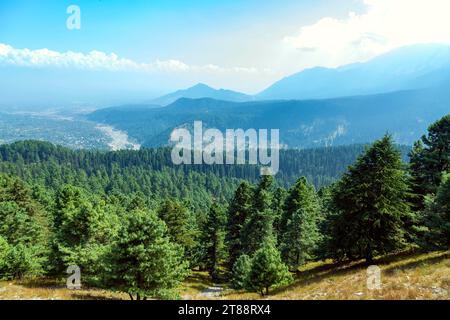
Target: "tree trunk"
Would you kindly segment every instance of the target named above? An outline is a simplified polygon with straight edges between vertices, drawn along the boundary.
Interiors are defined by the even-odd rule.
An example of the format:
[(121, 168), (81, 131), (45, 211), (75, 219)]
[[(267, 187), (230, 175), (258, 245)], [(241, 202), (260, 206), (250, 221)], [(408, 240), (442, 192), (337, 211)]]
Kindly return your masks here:
[(269, 286), (266, 286), (266, 295), (270, 294), (269, 293)]
[(129, 296), (131, 300), (134, 300), (133, 296), (130, 292), (129, 295)]

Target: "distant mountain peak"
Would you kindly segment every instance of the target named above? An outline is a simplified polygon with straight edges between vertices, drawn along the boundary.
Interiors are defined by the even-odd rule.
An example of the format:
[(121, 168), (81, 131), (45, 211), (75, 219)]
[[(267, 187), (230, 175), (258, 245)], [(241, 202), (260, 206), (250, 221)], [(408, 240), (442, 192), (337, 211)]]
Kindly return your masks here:
[(310, 68), (286, 77), (276, 82), (255, 97), (260, 100), (283, 99), (320, 99), (359, 95), (366, 95), (413, 89), (425, 88), (437, 85), (441, 82), (450, 79), (450, 44), (419, 44), (401, 47), (380, 55), (368, 61), (345, 65), (335, 68), (328, 68), (320, 67)]
[(243, 93), (238, 92), (230, 90), (222, 89), (215, 89), (203, 83), (197, 83), (197, 84), (186, 89), (182, 89), (168, 94), (158, 98), (151, 101), (152, 104), (157, 104), (162, 106), (166, 106), (171, 104), (176, 101), (182, 98), (194, 99), (209, 98), (213, 99), (229, 101), (234, 102), (242, 102), (252, 100), (252, 97)]
[(215, 90), (215, 89), (211, 87), (204, 83), (197, 83), (197, 84), (185, 90), (194, 89), (208, 89)]

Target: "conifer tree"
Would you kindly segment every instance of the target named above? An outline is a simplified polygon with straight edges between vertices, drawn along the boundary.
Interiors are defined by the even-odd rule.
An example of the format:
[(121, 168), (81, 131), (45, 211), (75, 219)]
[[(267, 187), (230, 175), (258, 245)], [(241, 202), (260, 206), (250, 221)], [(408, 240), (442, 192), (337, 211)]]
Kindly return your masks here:
[(415, 144), (413, 151), (410, 155), (411, 159), (410, 169), (412, 178), (413, 189), (419, 196), (419, 209), (423, 208), (423, 197), (428, 194), (435, 194), (437, 189), (441, 182), (442, 174), (450, 170), (450, 115), (446, 115), (428, 128), (428, 135), (422, 137), (421, 142)]
[(414, 210), (419, 211), (424, 209), (424, 198), (427, 194), (429, 190), (429, 186), (427, 186), (425, 182), (427, 179), (425, 176), (425, 171), (423, 159), (424, 147), (422, 141), (418, 139), (414, 144), (412, 149), (408, 155), (410, 159), (409, 169), (410, 175), (410, 180), (411, 190), (410, 201), (411, 205)]
[(272, 208), (272, 193), (271, 188), (273, 181), (273, 177), (266, 175), (267, 176), (262, 176), (257, 188), (254, 193), (250, 217), (244, 228), (242, 236), (243, 242), (244, 252), (248, 254), (252, 254), (261, 247), (262, 244), (270, 239), (274, 236), (273, 228), (274, 218), (274, 214)]
[(281, 245), (281, 251), (283, 259), (291, 269), (291, 270), (296, 271), (300, 265), (313, 258), (319, 242), (321, 238), (318, 228), (317, 222), (318, 218), (316, 212), (312, 214), (304, 209), (302, 208), (293, 213), (292, 217), (289, 221), (286, 230), (286, 232), (283, 237), (283, 242)]
[(131, 299), (141, 300), (151, 297), (163, 298), (174, 297), (174, 291), (180, 283), (188, 274), (188, 264), (183, 259), (183, 250), (181, 246), (170, 242), (166, 226), (164, 222), (158, 218), (155, 212), (147, 210), (135, 209), (126, 216), (119, 231), (119, 235), (108, 260), (110, 269), (104, 280), (104, 285), (115, 290), (128, 293)]
[(267, 239), (260, 248), (255, 253), (252, 259), (252, 264), (247, 283), (249, 289), (257, 291), (262, 295), (269, 294), (269, 289), (273, 286), (278, 286), (287, 284), (292, 281), (292, 277), (286, 265), (282, 262), (280, 254), (275, 245), (275, 241), (272, 239)]
[(41, 207), (32, 197), (31, 190), (20, 179), (8, 177), (4, 175), (0, 175), (0, 236), (3, 240), (3, 267), (0, 271), (0, 277), (5, 278), (21, 278), (27, 276), (33, 276), (40, 275), (46, 272), (46, 262), (48, 258), (49, 250), (49, 222)]
[(239, 289), (249, 288), (249, 277), (251, 270), (252, 266), (252, 262), (250, 257), (246, 254), (242, 254), (237, 260), (234, 265), (232, 271), (232, 276), (231, 283), (234, 288)]
[(228, 213), (228, 218), (226, 240), (228, 252), (228, 260), (227, 264), (230, 271), (235, 264), (237, 260), (243, 253), (242, 235), (243, 229), (250, 215), (251, 209), (253, 192), (252, 187), (248, 182), (244, 181), (239, 186), (235, 193), (234, 197), (230, 203)]
[(290, 266), (295, 270), (299, 265), (304, 263), (307, 259), (311, 258), (315, 250), (320, 239), (318, 224), (320, 217), (320, 204), (319, 199), (312, 185), (307, 182), (306, 178), (302, 177), (296, 183), (290, 190), (285, 202), (284, 209), (280, 222), (280, 228), (282, 236), (280, 246), (283, 259)]
[(71, 265), (76, 265), (80, 267), (87, 280), (94, 281), (98, 281), (98, 273), (103, 270), (102, 260), (111, 248), (111, 244), (117, 236), (120, 225), (119, 218), (115, 213), (113, 206), (108, 206), (104, 201), (95, 196), (89, 197), (84, 190), (70, 185), (65, 185), (58, 193), (56, 199), (56, 209), (54, 222), (55, 236), (54, 241), (56, 252), (54, 253), (60, 268), (56, 271), (61, 271)]
[(210, 208), (209, 214), (206, 222), (204, 226), (202, 242), (204, 246), (205, 254), (204, 260), (208, 271), (211, 277), (215, 280), (219, 278), (219, 269), (221, 261), (225, 258), (225, 250), (224, 243), (225, 231), (226, 217), (223, 209), (218, 203), (213, 203)]
[(166, 224), (171, 242), (179, 244), (183, 247), (185, 254), (188, 259), (191, 259), (192, 251), (197, 244), (196, 239), (198, 235), (198, 231), (195, 218), (188, 208), (184, 203), (174, 200), (165, 200), (158, 210), (158, 215)]
[(334, 257), (338, 259), (347, 258), (351, 259), (358, 258), (364, 258), (370, 263), (375, 255), (390, 252), (405, 245), (405, 222), (411, 219), (409, 204), (407, 203), (408, 193), (407, 177), (403, 168), (400, 154), (393, 144), (391, 136), (387, 135), (380, 140), (375, 142), (356, 162), (336, 185), (333, 191), (332, 204), (338, 215), (333, 222), (331, 246), (330, 251), (334, 253)]
[(434, 248), (450, 248), (450, 173), (443, 177), (443, 181), (439, 187), (435, 199), (429, 199), (426, 203), (426, 208), (424, 214), (424, 224), (428, 227), (428, 231), (425, 235), (428, 245)]
[(9, 254), (10, 250), (10, 247), (7, 241), (1, 236), (0, 237), (0, 279), (4, 279), (7, 273), (8, 273), (7, 268), (7, 258)]
[(279, 187), (278, 187), (273, 194), (272, 209), (274, 213), (274, 230), (277, 241), (279, 242), (282, 240), (281, 237), (281, 220), (283, 215), (284, 207), (284, 206), (288, 193), (285, 188)]

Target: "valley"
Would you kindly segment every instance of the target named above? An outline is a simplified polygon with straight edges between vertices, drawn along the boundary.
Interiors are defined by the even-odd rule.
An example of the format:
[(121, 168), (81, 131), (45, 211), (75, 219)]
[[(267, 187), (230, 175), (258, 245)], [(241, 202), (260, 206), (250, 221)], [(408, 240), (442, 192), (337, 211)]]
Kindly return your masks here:
[(89, 149), (108, 150), (137, 149), (141, 146), (130, 140), (127, 134), (110, 126), (102, 125), (82, 119), (79, 115), (73, 115), (67, 116), (64, 112), (60, 113), (34, 112), (19, 112), (9, 113), (0, 111), (0, 143), (9, 143), (24, 140), (36, 140), (47, 141), (74, 149)]

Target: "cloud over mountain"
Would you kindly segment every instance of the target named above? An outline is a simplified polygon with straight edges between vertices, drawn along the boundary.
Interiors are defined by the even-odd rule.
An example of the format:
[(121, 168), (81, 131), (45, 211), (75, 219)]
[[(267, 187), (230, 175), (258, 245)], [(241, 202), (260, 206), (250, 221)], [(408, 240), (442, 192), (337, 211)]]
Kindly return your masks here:
[(342, 19), (326, 16), (309, 25), (302, 26), (297, 34), (287, 36), (283, 39), (284, 43), (302, 52), (320, 56), (324, 66), (332, 67), (352, 62), (366, 60), (380, 54), (399, 47), (417, 43), (450, 43), (450, 20), (447, 15), (450, 10), (450, 2), (446, 0), (362, 0), (367, 7), (366, 12), (359, 14), (351, 11), (346, 18)]
[(61, 52), (50, 50), (46, 48), (33, 50), (28, 48), (18, 49), (6, 44), (0, 43), (0, 64), (27, 67), (49, 67), (72, 68), (88, 70), (117, 71), (160, 72), (181, 72), (214, 73), (255, 73), (259, 72), (256, 68), (234, 67), (223, 67), (212, 64), (200, 65), (190, 65), (178, 60), (173, 59), (167, 60), (158, 60), (148, 63), (142, 63), (129, 59), (120, 57), (114, 53), (107, 53), (95, 50), (86, 53), (69, 51), (65, 52)]

